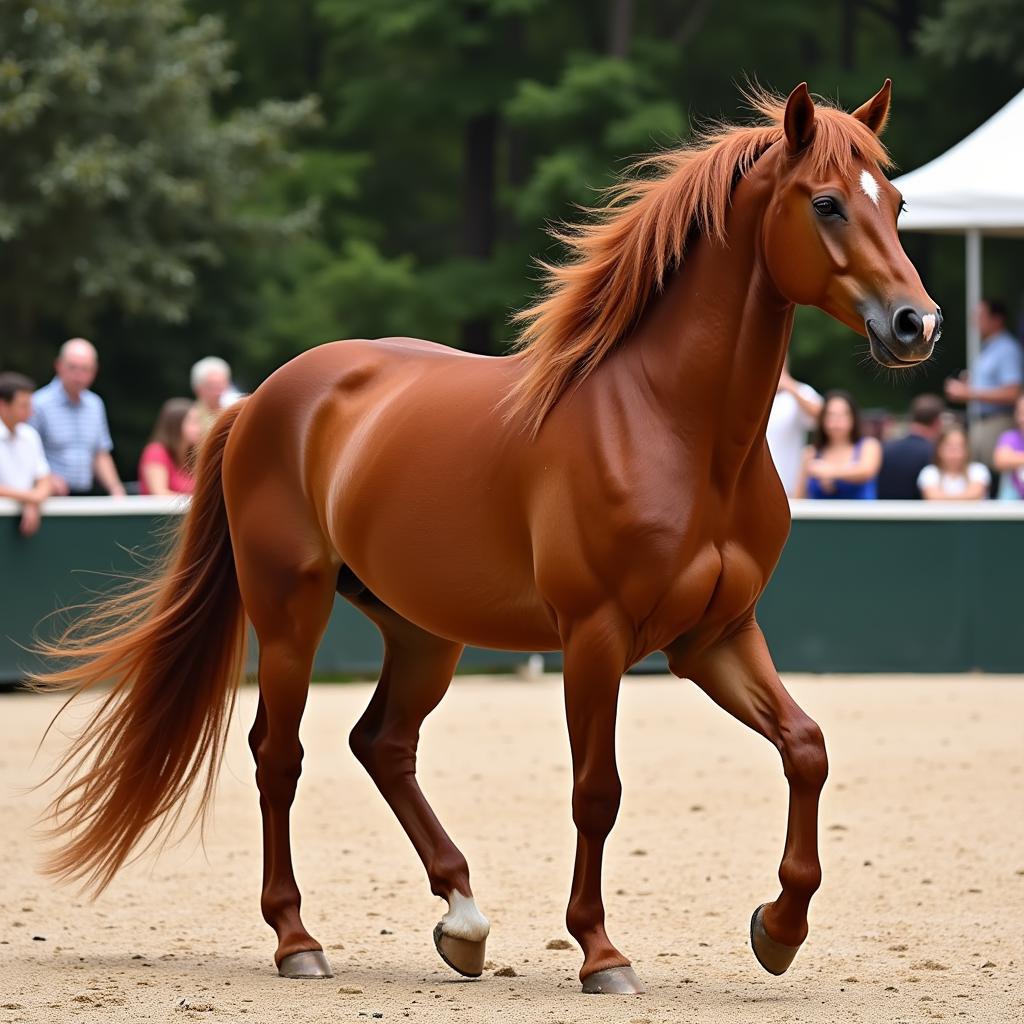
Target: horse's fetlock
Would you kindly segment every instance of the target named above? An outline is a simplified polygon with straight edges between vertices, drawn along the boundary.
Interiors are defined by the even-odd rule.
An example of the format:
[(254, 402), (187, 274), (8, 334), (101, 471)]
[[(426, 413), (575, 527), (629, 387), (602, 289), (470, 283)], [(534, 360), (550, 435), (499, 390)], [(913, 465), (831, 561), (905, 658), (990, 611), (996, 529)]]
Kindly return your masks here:
[(278, 884), (264, 890), (261, 897), (261, 909), (264, 919), (271, 925), (280, 920), (281, 916), (286, 912), (293, 911), (297, 914), (300, 908), (301, 898), (298, 888), (293, 884)]
[(465, 857), (454, 847), (434, 852), (426, 866), (428, 878), (431, 884), (431, 889), (434, 894), (448, 899), (453, 891), (465, 892), (469, 890), (469, 868)]
[(822, 871), (820, 865), (816, 859), (812, 860), (785, 857), (782, 862), (779, 869), (779, 879), (783, 889), (789, 892), (798, 893), (809, 897), (819, 889), (822, 879)]
[(566, 915), (566, 927), (570, 934), (579, 941), (597, 926), (603, 924), (604, 918), (604, 910), (601, 902), (595, 903), (578, 898), (573, 898), (568, 905)]

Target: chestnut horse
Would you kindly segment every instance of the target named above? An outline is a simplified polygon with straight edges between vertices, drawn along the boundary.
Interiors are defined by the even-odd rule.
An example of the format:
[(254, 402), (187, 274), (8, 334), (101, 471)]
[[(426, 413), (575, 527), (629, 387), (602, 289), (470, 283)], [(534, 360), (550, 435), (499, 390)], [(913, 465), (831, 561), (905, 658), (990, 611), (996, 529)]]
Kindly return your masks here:
[(425, 867), (432, 892), (449, 902), (433, 938), (444, 961), (466, 976), (480, 975), (489, 923), (475, 905), (466, 860), (441, 826), (416, 782), (415, 761), (420, 724), (446, 693), (463, 646), (564, 651), (564, 692), (573, 767), (572, 811), (578, 834), (567, 926), (582, 947), (584, 992), (642, 992), (639, 979), (606, 933), (601, 888), (602, 853), (621, 801), (614, 746), (617, 697), (624, 670), (652, 652), (665, 651), (673, 674), (691, 679), (722, 708), (777, 746), (791, 792), (778, 898), (755, 910), (750, 935), (758, 962), (775, 975), (786, 970), (807, 934), (807, 905), (820, 884), (816, 808), (828, 767), (822, 734), (780, 683), (754, 612), (788, 535), (789, 507), (766, 446), (765, 430), (798, 304), (816, 305), (869, 339), (871, 355), (884, 366), (905, 368), (930, 356), (942, 319), (897, 239), (900, 197), (881, 172), (888, 160), (878, 137), (889, 108), (890, 82), (851, 115), (812, 98), (803, 84), (785, 100), (759, 91), (753, 99), (763, 119), (751, 126), (716, 126), (692, 146), (650, 158), (588, 225), (561, 234), (573, 258), (548, 270), (547, 294), (519, 316), (523, 344), (508, 358), (487, 358), (412, 339), (350, 340), (315, 347), (276, 371), (252, 396), (222, 414), (201, 452), (196, 490), (176, 548), (159, 577), (102, 608), (48, 652), (66, 661), (39, 683), (76, 692), (109, 681), (114, 685), (61, 764), (71, 773), (54, 805), (55, 829), (65, 840), (49, 868), (102, 889), (141, 842), (165, 835), (197, 778), (207, 809), (243, 664), (247, 618), (259, 640), (259, 706), (250, 736), (263, 817), (263, 916), (277, 934), (276, 965), (284, 977), (330, 977), (331, 965), (301, 919), (288, 824), (303, 755), (298, 735), (314, 657), (337, 592), (377, 623), (387, 650), (376, 691), (350, 736), (351, 747), (404, 827)]

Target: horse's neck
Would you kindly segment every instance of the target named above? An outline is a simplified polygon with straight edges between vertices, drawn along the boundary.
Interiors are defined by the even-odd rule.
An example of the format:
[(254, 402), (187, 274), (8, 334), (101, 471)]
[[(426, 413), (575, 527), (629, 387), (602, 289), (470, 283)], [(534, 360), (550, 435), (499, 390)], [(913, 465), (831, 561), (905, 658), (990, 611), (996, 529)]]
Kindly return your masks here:
[[(650, 394), (665, 418), (692, 444), (702, 446), (720, 473), (739, 467), (763, 436), (792, 328), (793, 306), (779, 295), (762, 264), (760, 233), (762, 204), (755, 199), (731, 215), (727, 245), (701, 240), (694, 243), (683, 264), (641, 322), (628, 343), (648, 382)], [(695, 429), (697, 418), (712, 429)]]

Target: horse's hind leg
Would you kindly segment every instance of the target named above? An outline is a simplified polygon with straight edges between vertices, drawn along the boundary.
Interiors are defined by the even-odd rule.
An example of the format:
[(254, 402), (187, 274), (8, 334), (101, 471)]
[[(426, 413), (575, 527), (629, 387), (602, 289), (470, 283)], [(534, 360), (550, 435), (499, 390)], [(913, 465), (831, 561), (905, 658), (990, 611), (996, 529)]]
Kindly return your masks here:
[(417, 783), (415, 771), (420, 724), (446, 694), (463, 646), (427, 633), (402, 618), (365, 591), (356, 595), (341, 591), (379, 626), (385, 642), (385, 654), (380, 681), (367, 709), (350, 734), (350, 745), (410, 838), (425, 867), (432, 892), (448, 901), (449, 909), (434, 930), (434, 943), (440, 955), (454, 970), (473, 978), (482, 974), (489, 923), (476, 907), (470, 886), (468, 863), (440, 824)]
[[(765, 736), (779, 749), (790, 790), (787, 836), (778, 875), (783, 889), (775, 901), (756, 908), (751, 923), (751, 944), (757, 960), (768, 972), (778, 975), (786, 972), (807, 934), (807, 907), (821, 880), (817, 838), (817, 817), (819, 797), (827, 775), (827, 758), (821, 730), (798, 706), (781, 683), (759, 627), (753, 621), (697, 659), (689, 675), (716, 703), (749, 727)], [(685, 675), (687, 666), (668, 649), (670, 668), (679, 675)]]
[(331, 977), (332, 971), (319, 943), (306, 930), (300, 916), (301, 898), (292, 867), (289, 816), (301, 769), (303, 751), (299, 739), (299, 726), (306, 702), (314, 654), (325, 629), (333, 601), (336, 567), (292, 554), (290, 566), (284, 564), (284, 552), (273, 558), (265, 544), (250, 553), (243, 540), (235, 546), (242, 597), (259, 640), (259, 708), (249, 741), (255, 760), (263, 824), (264, 867), (261, 906), (264, 917), (279, 939), (274, 959), (282, 976), (296, 978)]

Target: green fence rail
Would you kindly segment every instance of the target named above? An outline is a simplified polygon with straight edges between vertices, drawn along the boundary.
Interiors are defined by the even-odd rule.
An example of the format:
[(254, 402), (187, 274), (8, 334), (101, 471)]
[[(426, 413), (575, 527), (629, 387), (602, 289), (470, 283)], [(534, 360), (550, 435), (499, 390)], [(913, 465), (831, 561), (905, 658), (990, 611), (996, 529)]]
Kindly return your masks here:
[[(793, 502), (793, 529), (779, 566), (759, 605), (758, 616), (781, 672), (1024, 672), (1020, 593), (1024, 548), (1024, 508), (1012, 503), (980, 503), (967, 506), (905, 502)], [(136, 498), (53, 499), (48, 503), (41, 532), (29, 540), (18, 535), (18, 506), (0, 498), (0, 681), (18, 680), (35, 662), (26, 650), (35, 635), (52, 636), (62, 618), (52, 613), (110, 589), (125, 574), (139, 574), (176, 523), (184, 505), (178, 499)], [(339, 598), (316, 660), (315, 672), (321, 676), (376, 673), (382, 654), (376, 627)], [(467, 649), (460, 667), (477, 671), (511, 669), (525, 662), (525, 653)], [(659, 655), (641, 664), (647, 671), (665, 668)], [(545, 655), (547, 666), (558, 668), (558, 656)]]

